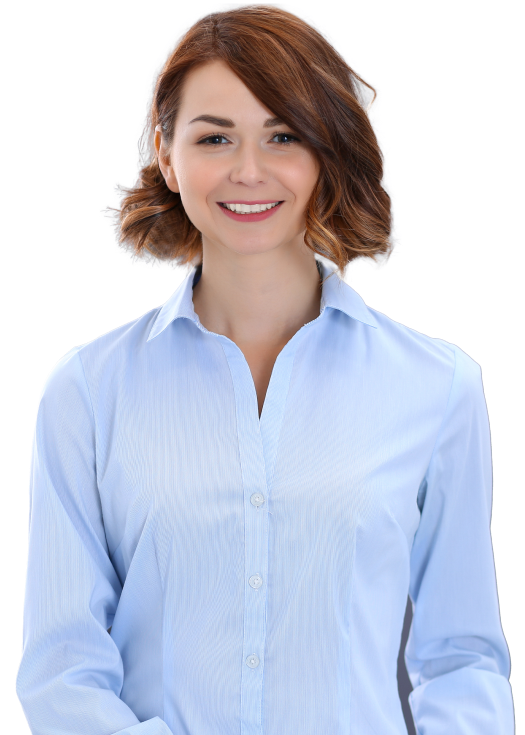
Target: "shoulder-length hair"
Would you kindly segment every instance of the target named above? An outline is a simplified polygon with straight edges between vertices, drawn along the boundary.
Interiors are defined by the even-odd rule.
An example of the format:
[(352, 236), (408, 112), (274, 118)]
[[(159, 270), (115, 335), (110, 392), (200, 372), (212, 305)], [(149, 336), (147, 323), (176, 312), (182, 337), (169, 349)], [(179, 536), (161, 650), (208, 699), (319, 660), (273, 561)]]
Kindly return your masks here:
[(253, 5), (210, 14), (196, 22), (181, 39), (165, 63), (156, 81), (145, 128), (140, 141), (141, 169), (135, 186), (129, 189), (118, 187), (125, 195), (117, 212), (118, 243), (140, 257), (196, 264), (203, 262), (201, 234), (187, 216), (179, 195), (169, 189), (160, 170), (154, 143), (155, 127), (160, 125), (165, 145), (171, 146), (185, 77), (191, 69), (214, 60), (223, 60), (262, 104), (302, 137), (320, 163), (320, 173), (305, 212), (305, 243), (312, 251), (334, 262), (342, 273), (350, 261), (360, 256), (375, 258), (380, 253), (389, 254), (391, 249), (391, 201), (381, 183), (383, 175), (383, 158), (364, 103), (361, 84), (372, 90), (375, 101), (376, 91), (356, 74), (321, 34), (295, 15), (273, 6)]

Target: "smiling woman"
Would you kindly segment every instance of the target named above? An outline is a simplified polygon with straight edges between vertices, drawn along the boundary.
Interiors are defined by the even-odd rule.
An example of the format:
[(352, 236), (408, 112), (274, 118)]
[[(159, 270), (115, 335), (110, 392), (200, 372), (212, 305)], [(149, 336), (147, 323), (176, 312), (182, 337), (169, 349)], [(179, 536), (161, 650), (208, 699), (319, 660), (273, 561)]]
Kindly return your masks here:
[[(244, 165), (278, 166), (281, 173), (295, 167), (297, 181), (302, 180), (300, 195), (282, 185), (256, 199), (266, 201), (275, 196), (284, 202), (270, 218), (249, 214), (230, 217), (229, 221), (250, 222), (296, 217), (291, 229), (297, 226), (297, 212), (304, 220), (306, 247), (334, 261), (342, 271), (353, 258), (390, 253), (391, 212), (389, 196), (382, 186), (382, 156), (364, 105), (363, 87), (374, 89), (359, 77), (317, 31), (287, 11), (263, 6), (251, 6), (208, 16), (197, 22), (184, 36), (166, 62), (158, 78), (142, 140), (144, 164), (135, 188), (127, 189), (118, 216), (119, 242), (139, 256), (196, 264), (202, 261), (202, 210), (193, 206), (193, 190), (180, 191), (174, 180), (166, 179), (162, 154), (171, 154), (180, 160), (205, 169), (225, 173), (233, 157), (249, 156)], [(226, 191), (208, 191), (208, 196), (227, 199), (237, 203), (254, 203), (253, 197), (233, 195), (233, 185)], [(224, 88), (230, 89), (230, 109), (224, 102)], [(253, 157), (255, 141), (262, 159), (256, 162)], [(231, 113), (231, 98), (238, 113), (236, 119)], [(158, 156), (161, 137), (162, 153)], [(242, 237), (253, 235), (243, 231)]]
[[(161, 123), (155, 126), (154, 144), (159, 167), (170, 195), (179, 196), (184, 214), (200, 234), (202, 276), (193, 291), (193, 306), (202, 323), (210, 331), (226, 335), (241, 349), (253, 375), (260, 416), (274, 363), (280, 351), (301, 325), (319, 314), (321, 295), (314, 258), (305, 241), (305, 213), (320, 174), (319, 160), (296, 132), (269, 111), (224, 61), (215, 59), (196, 66), (186, 74), (172, 136), (163, 135)], [(284, 257), (288, 263), (276, 279), (276, 266), (283, 262)], [(249, 289), (252, 295), (249, 305), (241, 294)], [(270, 305), (267, 298), (269, 290), (274, 292)]]
[(38, 410), (31, 478), (31, 510), (23, 653), (16, 688), (34, 735), (406, 735), (411, 716), (404, 717), (396, 674), (408, 596), (413, 618), (404, 658), (413, 689), (408, 703), (420, 735), (513, 735), (513, 708), (509, 679), (510, 658), (500, 621), (490, 533), (491, 487), (490, 433), (479, 365), (457, 346), (412, 330), (371, 308), (336, 272), (357, 257), (390, 252), (390, 201), (381, 184), (382, 158), (359, 92), (361, 81), (321, 35), (293, 15), (276, 8), (255, 6), (209, 15), (191, 28), (168, 59), (155, 87), (148, 126), (149, 155), (134, 189), (128, 191), (118, 215), (120, 241), (135, 253), (193, 266), (165, 304), (64, 354), (48, 379)]

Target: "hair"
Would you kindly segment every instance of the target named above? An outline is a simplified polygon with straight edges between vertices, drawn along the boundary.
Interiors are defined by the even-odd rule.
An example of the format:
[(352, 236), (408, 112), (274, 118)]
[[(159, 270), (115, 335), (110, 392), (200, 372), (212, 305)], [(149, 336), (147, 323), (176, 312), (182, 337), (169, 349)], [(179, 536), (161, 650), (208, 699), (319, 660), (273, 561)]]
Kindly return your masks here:
[(359, 77), (320, 33), (295, 15), (273, 6), (252, 5), (208, 15), (197, 21), (180, 40), (166, 61), (156, 81), (145, 127), (139, 143), (141, 169), (134, 188), (117, 187), (124, 193), (117, 215), (118, 242), (137, 256), (197, 265), (202, 263), (202, 236), (187, 216), (179, 195), (169, 189), (161, 172), (154, 143), (155, 127), (160, 124), (163, 141), (168, 148), (172, 145), (176, 118), (181, 101), (184, 80), (189, 71), (208, 62), (220, 60), (226, 63), (258, 100), (302, 138), (320, 163), (320, 173), (305, 211), (305, 244), (314, 252), (330, 260), (343, 272), (350, 261), (361, 256), (375, 259), (378, 254), (391, 254), (391, 198), (382, 186), (383, 158), (365, 106), (362, 84), (374, 93), (371, 105), (376, 97), (376, 90)]

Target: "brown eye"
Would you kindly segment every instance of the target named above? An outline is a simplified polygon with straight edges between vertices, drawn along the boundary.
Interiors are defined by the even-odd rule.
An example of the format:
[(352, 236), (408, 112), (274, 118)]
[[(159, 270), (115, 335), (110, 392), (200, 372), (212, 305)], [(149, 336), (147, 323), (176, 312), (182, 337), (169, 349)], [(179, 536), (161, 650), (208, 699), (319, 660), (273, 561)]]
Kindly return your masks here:
[[(220, 147), (223, 143), (207, 143), (215, 138), (224, 138), (224, 140), (229, 140), (221, 133), (215, 133), (207, 136), (201, 140), (199, 140), (198, 145), (206, 144), (215, 148)], [(296, 136), (289, 133), (274, 133), (273, 137), (275, 138), (279, 137), (292, 138), (286, 143), (281, 143), (281, 145), (290, 145), (294, 142), (302, 142)]]

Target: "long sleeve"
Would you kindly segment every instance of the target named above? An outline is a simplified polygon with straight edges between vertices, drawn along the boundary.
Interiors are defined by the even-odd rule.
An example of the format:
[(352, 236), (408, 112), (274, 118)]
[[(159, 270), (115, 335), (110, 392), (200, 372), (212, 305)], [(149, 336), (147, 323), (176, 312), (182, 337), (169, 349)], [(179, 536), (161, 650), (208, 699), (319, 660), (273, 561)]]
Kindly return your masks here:
[(395, 664), (407, 587), (415, 608), (405, 659), (414, 688), (409, 699), (419, 735), (514, 735), (509, 653), (501, 626), (490, 531), (492, 474), (489, 426), (479, 366), (459, 349), (410, 329), (369, 307), (332, 269), (324, 265), (320, 316), (302, 326), (277, 355), (260, 417), (251, 370), (241, 350), (228, 337), (206, 330), (193, 310), (193, 288), (200, 267), (195, 266), (165, 304), (68, 352), (51, 372), (39, 404), (33, 448), (29, 542), (22, 659), (17, 678), (17, 692), (33, 735), (338, 735), (408, 735), (397, 693)]
[(119, 602), (121, 583), (109, 558), (96, 479), (95, 422), (79, 349), (75, 347), (58, 362), (46, 383), (38, 410), (32, 454), (29, 537), (29, 549), (24, 611), (23, 653), (16, 682), (17, 693), (33, 735), (162, 735), (171, 735), (171, 731), (160, 716), (141, 722), (119, 696), (123, 683), (123, 663), (117, 646), (107, 631)]
[(456, 364), (446, 411), (418, 498), (422, 517), (412, 546), (410, 593), (413, 605), (413, 619), (405, 654), (407, 670), (414, 688), (409, 699), (418, 735), (512, 735), (514, 731), (514, 714), (510, 682), (510, 656), (501, 626), (490, 527), (492, 503), (492, 468), (489, 424), (479, 365), (456, 346)]

